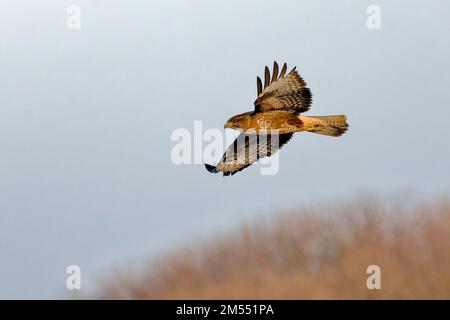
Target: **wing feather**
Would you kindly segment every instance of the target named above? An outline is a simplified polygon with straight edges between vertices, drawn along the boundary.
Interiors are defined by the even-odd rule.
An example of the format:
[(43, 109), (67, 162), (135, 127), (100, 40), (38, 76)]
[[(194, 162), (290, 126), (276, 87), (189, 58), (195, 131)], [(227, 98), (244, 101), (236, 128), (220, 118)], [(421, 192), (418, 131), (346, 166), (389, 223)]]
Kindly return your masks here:
[(267, 66), (265, 68), (265, 75), (264, 84), (264, 88), (267, 88), (269, 86), (270, 82), (270, 72)]
[(287, 70), (287, 65), (288, 64), (284, 63), (282, 69), (280, 73), (279, 79), (282, 78), (284, 78), (285, 75)]
[[(268, 85), (269, 73), (267, 66), (265, 69), (265, 83), (264, 88), (255, 101), (255, 112), (263, 112), (273, 110), (284, 110), (296, 113), (300, 113), (308, 111), (312, 102), (312, 95), (310, 89), (306, 87), (306, 83), (298, 73), (295, 67), (285, 76), (288, 65), (284, 64), (279, 78)], [(274, 76), (275, 74), (275, 64), (274, 66)], [(276, 78), (273, 76), (272, 80)]]
[(278, 74), (278, 65), (276, 61), (274, 63), (272, 78), (271, 83), (272, 83), (277, 80)]
[(262, 83), (261, 79), (257, 76), (257, 95), (259, 96), (262, 92)]
[(219, 162), (213, 171), (210, 169), (208, 170), (212, 172), (223, 172), (224, 176), (232, 175), (246, 168), (257, 161), (261, 158), (272, 155), (282, 148), (292, 137), (293, 133), (282, 134), (278, 135), (269, 135), (241, 133), (231, 145), (227, 149)]

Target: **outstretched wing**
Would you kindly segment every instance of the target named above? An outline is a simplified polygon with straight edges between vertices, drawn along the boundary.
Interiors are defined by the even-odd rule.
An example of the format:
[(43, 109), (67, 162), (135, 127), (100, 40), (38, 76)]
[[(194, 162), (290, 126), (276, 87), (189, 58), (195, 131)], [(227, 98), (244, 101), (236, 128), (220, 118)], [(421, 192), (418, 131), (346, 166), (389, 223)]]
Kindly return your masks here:
[(297, 72), (295, 67), (286, 75), (287, 66), (285, 62), (278, 77), (278, 64), (274, 62), (272, 79), (267, 65), (265, 68), (265, 73), (264, 86), (263, 88), (261, 79), (257, 76), (257, 88), (258, 96), (254, 103), (255, 107), (255, 112), (263, 112), (273, 110), (284, 110), (296, 113), (300, 113), (308, 111), (312, 102), (312, 95), (310, 89), (306, 87), (306, 83)]
[(272, 135), (268, 134), (264, 135), (260, 134), (251, 134), (241, 133), (232, 144), (228, 147), (217, 166), (205, 165), (208, 171), (215, 173), (222, 172), (224, 176), (233, 175), (249, 166), (261, 158), (272, 155), (276, 152), (289, 141), (293, 134), (291, 133), (276, 135)]

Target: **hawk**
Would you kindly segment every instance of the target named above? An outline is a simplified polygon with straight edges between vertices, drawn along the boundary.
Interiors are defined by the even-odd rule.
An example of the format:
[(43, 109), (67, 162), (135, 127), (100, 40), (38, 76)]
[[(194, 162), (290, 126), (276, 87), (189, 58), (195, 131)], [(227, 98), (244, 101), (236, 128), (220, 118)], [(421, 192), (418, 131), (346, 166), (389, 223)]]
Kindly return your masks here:
[(287, 66), (284, 62), (280, 72), (278, 64), (274, 61), (272, 76), (267, 66), (265, 67), (264, 84), (257, 76), (257, 97), (254, 103), (254, 110), (233, 116), (225, 123), (224, 128), (230, 128), (242, 131), (236, 139), (227, 149), (219, 162), (216, 166), (205, 164), (207, 171), (214, 173), (222, 172), (224, 176), (233, 175), (249, 166), (263, 157), (271, 156), (289, 141), (294, 133), (305, 131), (329, 136), (338, 137), (347, 131), (348, 126), (345, 115), (317, 116), (306, 116), (300, 115), (309, 110), (312, 102), (312, 94), (306, 83), (298, 73), (295, 67), (286, 75)]

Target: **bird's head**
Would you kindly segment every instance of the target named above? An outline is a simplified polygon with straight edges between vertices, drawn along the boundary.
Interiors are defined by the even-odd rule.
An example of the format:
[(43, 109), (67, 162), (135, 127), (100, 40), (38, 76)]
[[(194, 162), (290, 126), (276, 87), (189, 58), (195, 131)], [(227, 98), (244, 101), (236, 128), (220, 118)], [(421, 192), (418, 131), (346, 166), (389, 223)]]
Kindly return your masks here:
[(248, 129), (250, 125), (250, 116), (251, 112), (246, 112), (232, 117), (225, 123), (224, 128), (229, 128), (244, 131)]

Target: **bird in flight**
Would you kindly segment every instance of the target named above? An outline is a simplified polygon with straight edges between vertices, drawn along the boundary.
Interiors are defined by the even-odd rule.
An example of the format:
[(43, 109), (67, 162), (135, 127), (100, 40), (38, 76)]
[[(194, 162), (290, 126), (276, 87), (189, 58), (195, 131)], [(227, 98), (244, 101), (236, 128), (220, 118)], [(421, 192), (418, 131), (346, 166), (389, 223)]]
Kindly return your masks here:
[(309, 110), (312, 102), (312, 94), (306, 83), (294, 68), (286, 75), (287, 67), (286, 62), (282, 67), (280, 73), (278, 63), (274, 62), (272, 77), (267, 66), (265, 67), (264, 84), (257, 76), (257, 98), (254, 102), (254, 110), (233, 116), (225, 123), (224, 128), (230, 128), (242, 131), (236, 139), (227, 149), (219, 162), (216, 166), (205, 164), (207, 171), (214, 173), (222, 172), (224, 176), (233, 175), (249, 166), (263, 157), (271, 156), (290, 140), (294, 133), (305, 131), (329, 136), (338, 137), (347, 131), (348, 126), (345, 115), (317, 116), (306, 116), (300, 115)]

